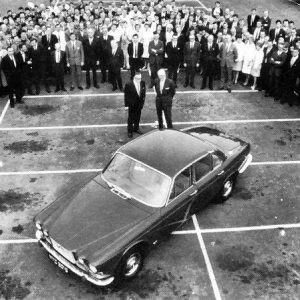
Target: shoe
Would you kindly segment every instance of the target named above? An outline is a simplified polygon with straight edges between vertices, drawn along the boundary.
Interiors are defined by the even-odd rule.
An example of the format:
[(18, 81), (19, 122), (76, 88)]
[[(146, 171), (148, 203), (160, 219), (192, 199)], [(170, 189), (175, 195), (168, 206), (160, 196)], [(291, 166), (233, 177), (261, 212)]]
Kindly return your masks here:
[(118, 89), (121, 91), (119, 92), (124, 92), (124, 89), (122, 88)]
[(220, 86), (219, 89), (220, 90), (224, 90), (224, 86)]
[(50, 88), (46, 88), (47, 93), (51, 93), (51, 92)]
[(231, 94), (231, 88), (229, 87), (227, 89), (229, 94), (230, 92)]
[(57, 88), (56, 87), (55, 92), (59, 92), (60, 90), (61, 89)]
[(280, 100), (279, 97), (274, 97), (274, 101), (279, 101)]
[(90, 89), (90, 85), (88, 85), (87, 84), (86, 89)]
[(66, 92), (68, 91), (64, 88), (60, 89), (65, 92)]
[(13, 108), (15, 107), (14, 103), (10, 103), (10, 107)]
[(185, 88), (189, 85), (185, 83), (183, 86)]
[(243, 85), (243, 86), (247, 86), (248, 84), (248, 82), (244, 82)]
[(73, 91), (74, 89), (73, 85), (71, 88), (70, 86), (70, 91)]
[(36, 93), (34, 94), (39, 95), (40, 93), (40, 91), (36, 91)]
[(100, 86), (96, 84), (96, 85), (93, 86), (98, 89), (100, 88)]
[(141, 135), (144, 133), (139, 129), (135, 131), (137, 133)]
[(195, 85), (193, 84), (189, 86), (191, 86), (191, 88), (195, 89)]
[(201, 90), (203, 90), (207, 87), (203, 86), (202, 85)]
[(112, 90), (112, 91), (116, 91), (117, 89), (117, 87), (113, 87)]
[(28, 95), (34, 95), (33, 91), (31, 90), (29, 90), (28, 93)]
[(15, 101), (20, 104), (24, 104), (25, 102), (22, 100), (17, 100), (19, 101)]
[(210, 90), (213, 90), (213, 87), (209, 87)]
[(133, 136), (133, 134), (132, 133), (128, 133), (128, 138), (132, 138)]
[(153, 86), (155, 85), (151, 84), (149, 85), (149, 89), (153, 88)]
[(83, 90), (83, 87), (81, 86), (78, 87), (79, 90)]
[(255, 90), (255, 86), (253, 86), (255, 85), (251, 86), (251, 90)]

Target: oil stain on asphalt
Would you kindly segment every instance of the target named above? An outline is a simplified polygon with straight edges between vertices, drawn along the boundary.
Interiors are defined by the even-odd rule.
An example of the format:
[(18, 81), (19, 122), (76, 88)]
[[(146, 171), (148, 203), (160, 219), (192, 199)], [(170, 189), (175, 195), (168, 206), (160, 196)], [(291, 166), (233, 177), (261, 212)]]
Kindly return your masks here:
[(0, 212), (12, 211), (14, 212), (18, 211), (22, 211), (28, 206), (38, 202), (42, 198), (40, 193), (34, 193), (34, 194), (27, 192), (23, 193), (19, 190), (18, 189), (14, 190), (10, 189), (6, 191), (0, 191)]
[(4, 145), (4, 150), (7, 150), (11, 152), (11, 153), (20, 154), (36, 152), (40, 152), (45, 151), (48, 149), (49, 143), (47, 140), (41, 141), (29, 140), (25, 140), (27, 141), (19, 141)]
[(9, 275), (10, 270), (0, 270), (0, 297), (6, 300), (15, 299), (23, 299), (29, 295), (30, 294), (30, 290), (21, 283), (21, 279), (15, 276), (13, 276)]
[(52, 113), (58, 110), (59, 108), (59, 106), (54, 106), (47, 104), (42, 104), (40, 105), (34, 105), (30, 106), (26, 105), (23, 107), (21, 109), (22, 114), (32, 116), (37, 116), (43, 114), (47, 114)]

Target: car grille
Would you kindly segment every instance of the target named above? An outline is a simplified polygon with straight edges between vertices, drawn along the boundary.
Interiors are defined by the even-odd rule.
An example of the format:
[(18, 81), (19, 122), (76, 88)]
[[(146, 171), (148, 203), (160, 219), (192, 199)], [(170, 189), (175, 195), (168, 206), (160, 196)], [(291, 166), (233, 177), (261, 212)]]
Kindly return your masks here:
[(55, 250), (61, 255), (69, 261), (74, 264), (76, 263), (74, 256), (72, 252), (66, 249), (51, 238), (50, 237), (51, 243), (52, 245)]

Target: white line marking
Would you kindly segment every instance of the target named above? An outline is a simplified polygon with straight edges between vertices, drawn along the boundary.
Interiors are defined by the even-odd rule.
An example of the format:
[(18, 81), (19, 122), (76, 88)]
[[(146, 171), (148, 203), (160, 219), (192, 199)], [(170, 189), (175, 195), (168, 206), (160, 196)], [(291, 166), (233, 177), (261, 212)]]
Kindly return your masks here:
[[(66, 97), (64, 98), (73, 97), (93, 97), (118, 96), (122, 96), (125, 94), (123, 93), (95, 93), (83, 94), (85, 93), (77, 94), (72, 94), (67, 93), (63, 94), (47, 94), (39, 95), (27, 96), (23, 97), (23, 99), (27, 99), (48, 98), (59, 98)], [(228, 93), (228, 91), (224, 90), (212, 90), (214, 91), (206, 90), (195, 90), (193, 91), (176, 91), (176, 94), (198, 94), (207, 93), (211, 94), (220, 93)], [(259, 91), (255, 90), (232, 90), (232, 93), (256, 93)], [(156, 95), (156, 93), (152, 92), (146, 92), (147, 95)]]
[[(35, 170), (29, 171), (25, 171), (5, 172), (0, 172), (0, 176), (21, 175), (37, 175), (58, 174), (67, 174), (86, 173), (101, 172), (102, 170), (103, 169), (98, 169), (94, 168), (96, 169), (83, 169), (63, 170), (53, 170), (33, 171)], [(300, 161), (272, 161), (270, 162), (255, 162), (250, 164), (250, 166), (256, 166), (275, 165), (296, 165), (300, 164)]]
[[(127, 122), (122, 124), (106, 124), (84, 125), (79, 125), (57, 126), (43, 126), (37, 127), (39, 126), (33, 127), (6, 127), (0, 128), (0, 131), (18, 131), (25, 130), (23, 131), (40, 130), (58, 130), (77, 129), (100, 128), (124, 127), (127, 127)], [(234, 124), (249, 123), (261, 123), (284, 122), (300, 122), (300, 118), (287, 118), (283, 119), (256, 119), (234, 120), (216, 120), (202, 121), (180, 122), (173, 122), (174, 125), (193, 125), (214, 124), (226, 124), (230, 123)], [(153, 127), (154, 123), (142, 123), (141, 126), (149, 126)]]
[(208, 10), (208, 6), (207, 8), (200, 0), (195, 0), (206, 10)]
[(221, 300), (221, 296), (220, 293), (216, 280), (210, 261), (205, 245), (201, 232), (197, 219), (195, 215), (192, 216), (192, 217), (195, 229), (197, 233), (198, 240), (200, 245), (205, 262), (211, 282), (215, 297), (216, 300)]
[(8, 100), (1, 114), (0, 119), (0, 125), (1, 125), (5, 115), (9, 106), (10, 102), (10, 100)]
[(174, 235), (178, 235), (191, 234), (195, 234), (197, 233), (196, 230), (180, 230), (178, 231), (173, 231), (172, 234)]
[(0, 240), (0, 244), (20, 244), (31, 243), (35, 243), (39, 241), (36, 239), (13, 239), (11, 240)]

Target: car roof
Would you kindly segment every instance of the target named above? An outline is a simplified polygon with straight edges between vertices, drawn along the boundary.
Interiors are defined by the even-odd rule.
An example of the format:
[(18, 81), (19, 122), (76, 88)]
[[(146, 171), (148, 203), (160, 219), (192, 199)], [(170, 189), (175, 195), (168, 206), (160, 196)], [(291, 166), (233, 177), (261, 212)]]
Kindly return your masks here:
[(164, 130), (156, 130), (144, 135), (120, 148), (118, 152), (123, 153), (157, 170), (171, 177), (173, 177), (186, 166), (213, 149), (213, 146), (195, 137), (180, 131), (169, 129)]

